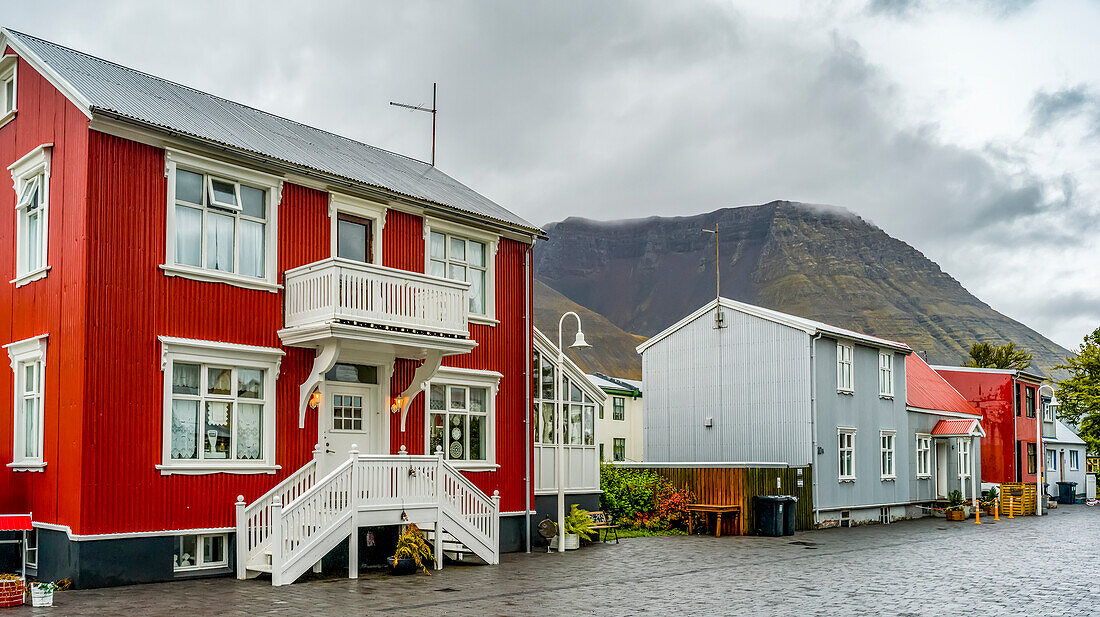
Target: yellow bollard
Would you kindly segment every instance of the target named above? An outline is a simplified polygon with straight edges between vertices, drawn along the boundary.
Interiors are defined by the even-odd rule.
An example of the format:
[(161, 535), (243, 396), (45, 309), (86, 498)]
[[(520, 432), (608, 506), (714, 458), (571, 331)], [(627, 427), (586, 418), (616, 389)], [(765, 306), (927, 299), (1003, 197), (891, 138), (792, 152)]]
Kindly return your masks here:
[(994, 521), (999, 521), (999, 504), (995, 502), (994, 507)]
[(975, 505), (975, 522), (976, 526), (981, 524), (980, 519), (980, 512), (981, 510), (980, 505)]
[(1014, 499), (1010, 495), (1009, 500), (1009, 509), (1008, 518), (1012, 519), (1013, 517), (1014, 519), (1013, 512), (1014, 508), (1013, 507), (1013, 503)]

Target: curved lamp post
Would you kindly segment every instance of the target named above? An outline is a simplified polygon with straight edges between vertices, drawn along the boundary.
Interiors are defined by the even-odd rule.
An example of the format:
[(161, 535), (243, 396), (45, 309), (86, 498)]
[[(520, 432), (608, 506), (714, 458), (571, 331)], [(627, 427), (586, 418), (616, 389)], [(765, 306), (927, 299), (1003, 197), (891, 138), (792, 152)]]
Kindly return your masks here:
[(581, 327), (580, 319), (578, 314), (571, 311), (563, 314), (559, 321), (558, 336), (558, 376), (556, 404), (556, 409), (558, 421), (556, 461), (557, 465), (558, 517), (558, 530), (559, 552), (565, 552), (565, 523), (564, 452), (565, 421), (564, 414), (567, 393), (563, 392), (564, 380), (564, 366), (565, 358), (562, 341), (563, 333), (563, 325), (566, 318), (571, 315), (577, 320), (578, 328), (575, 340), (570, 348), (580, 349), (592, 347), (585, 340)]
[[(1037, 469), (1042, 469), (1036, 480), (1037, 502), (1037, 515), (1042, 516), (1042, 497), (1037, 497), (1043, 494), (1042, 489), (1045, 485), (1046, 468), (1045, 453), (1042, 437), (1042, 423), (1045, 410), (1040, 409), (1039, 420), (1037, 428), (1037, 455), (1038, 462), (1043, 463), (1036, 465)], [(1056, 397), (1054, 388), (1049, 384), (1042, 384), (1037, 390), (1041, 404), (1043, 388), (1049, 389), (1050, 393), (1050, 402), (1048, 405), (1052, 410), (1055, 422), (1057, 420), (1056, 413), (1056, 409), (1059, 405)], [(1042, 452), (1042, 457), (1038, 453)]]

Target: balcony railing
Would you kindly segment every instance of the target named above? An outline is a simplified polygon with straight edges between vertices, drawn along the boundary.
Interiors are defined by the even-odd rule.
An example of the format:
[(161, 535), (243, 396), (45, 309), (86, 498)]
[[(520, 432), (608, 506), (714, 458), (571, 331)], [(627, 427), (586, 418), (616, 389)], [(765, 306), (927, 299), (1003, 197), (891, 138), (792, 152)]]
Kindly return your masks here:
[(349, 322), (382, 327), (388, 327), (468, 338), (468, 283), (443, 279), (422, 274), (335, 258), (330, 258), (287, 271), (285, 275), (285, 324), (287, 328), (337, 322)]

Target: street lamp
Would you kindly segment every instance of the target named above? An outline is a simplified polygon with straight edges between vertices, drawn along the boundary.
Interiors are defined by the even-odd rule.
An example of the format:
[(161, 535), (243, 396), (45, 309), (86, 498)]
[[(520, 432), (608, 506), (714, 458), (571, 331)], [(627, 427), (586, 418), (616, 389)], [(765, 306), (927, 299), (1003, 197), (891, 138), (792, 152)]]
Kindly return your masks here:
[[(1036, 481), (1037, 503), (1037, 515), (1042, 516), (1042, 498), (1037, 496), (1043, 494), (1042, 488), (1046, 485), (1044, 478), (1046, 469), (1045, 456), (1045, 450), (1042, 439), (1042, 421), (1045, 414), (1045, 408), (1040, 411), (1036, 429), (1037, 429), (1037, 460), (1042, 462), (1042, 464), (1036, 464), (1037, 470), (1042, 469), (1037, 475)], [(1042, 384), (1038, 389), (1039, 399), (1041, 404), (1043, 389), (1046, 388), (1050, 390), (1050, 402), (1048, 405), (1052, 410), (1052, 416), (1058, 405), (1054, 389), (1050, 384)]]
[(578, 314), (571, 311), (563, 314), (559, 321), (558, 338), (558, 384), (556, 402), (556, 407), (558, 422), (556, 457), (557, 461), (558, 521), (558, 532), (559, 552), (565, 552), (565, 516), (564, 459), (564, 441), (565, 429), (564, 412), (567, 393), (564, 392), (564, 372), (565, 358), (562, 341), (563, 335), (563, 325), (566, 317), (571, 315), (577, 320), (578, 328), (575, 340), (570, 348), (580, 349), (592, 347), (586, 341), (582, 332), (580, 319)]

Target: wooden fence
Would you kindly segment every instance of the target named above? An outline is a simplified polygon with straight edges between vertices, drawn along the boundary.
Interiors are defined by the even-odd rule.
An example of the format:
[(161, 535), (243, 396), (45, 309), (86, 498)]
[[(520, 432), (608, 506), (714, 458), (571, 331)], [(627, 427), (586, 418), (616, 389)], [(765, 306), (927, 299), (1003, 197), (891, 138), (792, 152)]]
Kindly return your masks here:
[(696, 503), (724, 505), (740, 505), (742, 514), (741, 527), (743, 535), (751, 534), (755, 528), (755, 516), (752, 497), (759, 495), (792, 495), (798, 498), (796, 509), (796, 530), (811, 530), (814, 524), (813, 517), (811, 467), (741, 467), (735, 466), (713, 467), (695, 467), (679, 466), (673, 467), (649, 466), (644, 464), (630, 464), (629, 468), (643, 468), (650, 469), (669, 479), (676, 488), (686, 488), (692, 492)]
[[(1007, 514), (1011, 508), (1013, 516), (1034, 515), (1036, 511), (1036, 485), (1033, 483), (1002, 483), (1000, 486), (1000, 513)], [(1023, 496), (1013, 498), (1009, 496), (1010, 491), (1015, 490), (1018, 492), (1022, 489)]]

